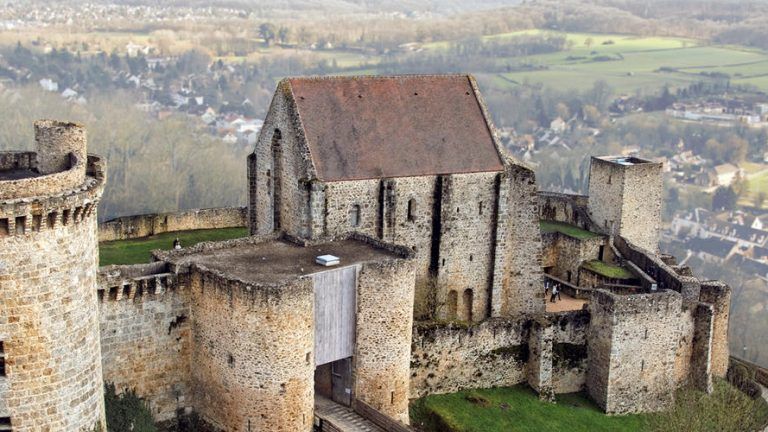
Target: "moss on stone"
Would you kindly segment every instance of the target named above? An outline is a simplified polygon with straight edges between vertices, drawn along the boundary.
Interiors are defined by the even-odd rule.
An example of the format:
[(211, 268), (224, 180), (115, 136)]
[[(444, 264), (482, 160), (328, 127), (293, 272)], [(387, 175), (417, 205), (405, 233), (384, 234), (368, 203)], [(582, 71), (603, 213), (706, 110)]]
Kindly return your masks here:
[(583, 263), (582, 266), (586, 269), (607, 278), (624, 280), (629, 279), (634, 279), (635, 277), (629, 270), (623, 267), (609, 264), (599, 260), (591, 260)]
[(540, 223), (540, 228), (542, 232), (546, 233), (557, 232), (580, 240), (593, 239), (591, 238), (601, 237), (601, 235), (596, 233), (591, 232), (570, 224), (560, 222), (541, 220)]

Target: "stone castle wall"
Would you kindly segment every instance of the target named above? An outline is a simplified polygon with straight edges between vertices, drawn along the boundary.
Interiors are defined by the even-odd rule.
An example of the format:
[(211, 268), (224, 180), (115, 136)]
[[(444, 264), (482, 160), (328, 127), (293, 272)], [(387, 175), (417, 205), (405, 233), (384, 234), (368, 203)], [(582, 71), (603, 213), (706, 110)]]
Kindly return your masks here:
[(605, 246), (606, 239), (602, 237), (598, 237), (587, 239), (579, 239), (555, 232), (553, 233), (542, 233), (542, 240), (544, 261), (543, 266), (545, 269), (549, 267), (548, 274), (571, 283), (577, 284), (580, 266), (583, 261), (598, 259), (601, 246)]
[[(37, 178), (51, 181), (47, 195), (4, 200), (0, 205), (0, 278), (3, 307), (0, 311), (0, 339), (5, 358), (6, 372), (0, 388), (5, 390), (2, 398), (14, 431), (89, 431), (98, 426), (104, 426), (104, 404), (96, 286), (98, 259), (96, 207), (104, 186), (105, 170), (98, 157), (88, 157), (88, 167), (84, 158), (63, 175), (79, 170), (75, 177), (83, 179), (75, 189), (69, 189), (69, 181), (60, 182), (60, 172)], [(4, 192), (8, 182), (2, 181), (0, 187)]]
[(189, 230), (247, 227), (247, 208), (243, 207), (221, 208), (195, 209), (169, 213), (150, 214), (120, 217), (99, 224), (99, 242), (145, 237), (162, 233)]
[(353, 371), (355, 385), (354, 392), (355, 396), (379, 411), (406, 424), (409, 422), (408, 409), (409, 399), (410, 351), (412, 332), (414, 272), (412, 262), (403, 260), (392, 260), (381, 262), (363, 264), (358, 276), (356, 340)]
[(682, 299), (679, 293), (671, 291), (648, 294), (620, 295), (601, 290), (596, 290), (590, 303), (591, 321), (588, 337), (588, 347), (590, 363), (587, 378), (587, 385), (590, 395), (606, 412), (618, 414), (664, 410), (672, 403), (676, 387), (675, 372), (675, 357), (680, 338)]
[(181, 286), (175, 275), (167, 272), (163, 262), (142, 265), (113, 267), (104, 267), (100, 270), (98, 295), (99, 301), (103, 374), (105, 382), (114, 384), (118, 393), (131, 389), (147, 401), (154, 419), (159, 422), (173, 421), (179, 414), (188, 414), (192, 409), (190, 360), (192, 347), (190, 297), (189, 288)]
[(308, 150), (304, 145), (300, 118), (290, 107), (291, 93), (287, 82), (282, 82), (275, 94), (253, 153), (248, 157), (249, 223), (251, 234), (267, 234), (275, 230), (274, 218), (276, 197), (280, 224), (280, 229), (295, 237), (316, 238), (323, 234), (314, 232), (310, 224), (310, 216), (309, 199), (312, 186), (311, 179), (316, 178)]
[(250, 286), (203, 269), (193, 268), (191, 281), (192, 307), (191, 327), (193, 338), (191, 363), (193, 396), (197, 413), (207, 422), (215, 427), (228, 431), (268, 430), (273, 431), (311, 431), (313, 419), (313, 381), (314, 377), (313, 350), (313, 288), (311, 278), (304, 278), (279, 286)]
[[(557, 394), (579, 391), (585, 386), (587, 363), (586, 335), (589, 325), (589, 315), (587, 311), (574, 311), (556, 314), (538, 321), (528, 318), (494, 318), (469, 326), (458, 323), (416, 323), (413, 330), (413, 340), (411, 348), (411, 375), (410, 390), (412, 398), (433, 394), (450, 393), (466, 389), (510, 386), (528, 382), (536, 388), (536, 383), (545, 382), (547, 387)], [(540, 348), (542, 341), (548, 345), (543, 356)], [(545, 370), (546, 376), (540, 376)]]

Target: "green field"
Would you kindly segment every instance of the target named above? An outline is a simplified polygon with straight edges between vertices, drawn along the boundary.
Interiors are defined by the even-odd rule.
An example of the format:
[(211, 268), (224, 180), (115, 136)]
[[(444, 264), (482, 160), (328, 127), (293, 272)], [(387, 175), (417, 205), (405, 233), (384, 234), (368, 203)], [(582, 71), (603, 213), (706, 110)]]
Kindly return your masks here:
[[(743, 47), (707, 44), (691, 39), (667, 37), (642, 37), (622, 35), (579, 33), (567, 33), (566, 37), (573, 44), (570, 49), (557, 53), (497, 59), (498, 64), (524, 64), (543, 69), (505, 73), (485, 73), (481, 71), (472, 71), (483, 80), (484, 84), (503, 90), (519, 85), (540, 83), (561, 90), (585, 90), (590, 88), (596, 80), (604, 80), (620, 93), (633, 93), (636, 89), (655, 90), (666, 84), (673, 86), (684, 86), (696, 81), (711, 79), (701, 74), (717, 72), (730, 74), (733, 84), (752, 84), (763, 90), (768, 90), (768, 53)], [(336, 59), (338, 65), (350, 68), (345, 74), (362, 73), (377, 73), (371, 67), (382, 60), (378, 57), (331, 50), (313, 52), (329, 60)], [(539, 30), (526, 31), (486, 36), (482, 39), (501, 41), (523, 35), (543, 33)], [(445, 51), (451, 46), (451, 42), (441, 41), (422, 45), (425, 53)], [(596, 57), (611, 57), (612, 61), (595, 61)], [(354, 67), (368, 61), (365, 67)]]
[(135, 264), (149, 262), (151, 256), (150, 251), (157, 249), (171, 249), (175, 238), (179, 238), (183, 247), (189, 247), (204, 241), (217, 241), (243, 237), (247, 236), (247, 228), (225, 228), (221, 229), (199, 230), (166, 233), (144, 238), (99, 243), (100, 266), (118, 264)]
[(411, 408), (412, 425), (420, 426), (427, 432), (529, 432), (552, 431), (587, 432), (631, 431), (643, 431), (645, 423), (643, 416), (634, 415), (626, 416), (605, 416), (595, 404), (582, 394), (567, 394), (558, 396), (556, 405), (540, 401), (535, 393), (528, 386), (522, 386), (466, 391), (449, 394), (429, 396), (415, 401)]
[(674, 407), (667, 412), (641, 415), (607, 416), (585, 394), (579, 393), (558, 395), (555, 405), (540, 401), (537, 396), (528, 386), (520, 385), (512, 387), (461, 391), (457, 393), (429, 396), (413, 401), (411, 405), (411, 424), (426, 432), (562, 432), (659, 432), (700, 431), (739, 432), (761, 429), (768, 423), (768, 404), (762, 399), (753, 400), (723, 380), (717, 379), (714, 384), (714, 392), (708, 395), (694, 390), (678, 390)]

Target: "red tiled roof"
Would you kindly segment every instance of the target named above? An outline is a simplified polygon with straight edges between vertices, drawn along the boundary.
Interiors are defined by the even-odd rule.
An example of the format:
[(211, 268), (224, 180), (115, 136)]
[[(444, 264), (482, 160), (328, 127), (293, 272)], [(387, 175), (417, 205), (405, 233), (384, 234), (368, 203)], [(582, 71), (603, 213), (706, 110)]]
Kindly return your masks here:
[(371, 77), (293, 78), (289, 80), (312, 158), (320, 180), (330, 181), (475, 172), (502, 171), (503, 165), (469, 76), (448, 75), (440, 76), (415, 76)]

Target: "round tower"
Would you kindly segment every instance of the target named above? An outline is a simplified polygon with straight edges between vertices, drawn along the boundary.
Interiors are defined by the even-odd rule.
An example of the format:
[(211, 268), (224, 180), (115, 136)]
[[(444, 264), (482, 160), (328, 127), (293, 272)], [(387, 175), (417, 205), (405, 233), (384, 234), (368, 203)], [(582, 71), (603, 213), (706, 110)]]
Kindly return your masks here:
[(81, 125), (46, 120), (34, 123), (37, 152), (1, 152), (0, 160), (0, 431), (5, 426), (14, 431), (64, 431), (71, 432), (105, 430), (104, 402), (96, 282), (98, 266), (98, 247), (96, 210), (105, 182), (105, 167), (101, 159), (86, 153), (86, 131)]

